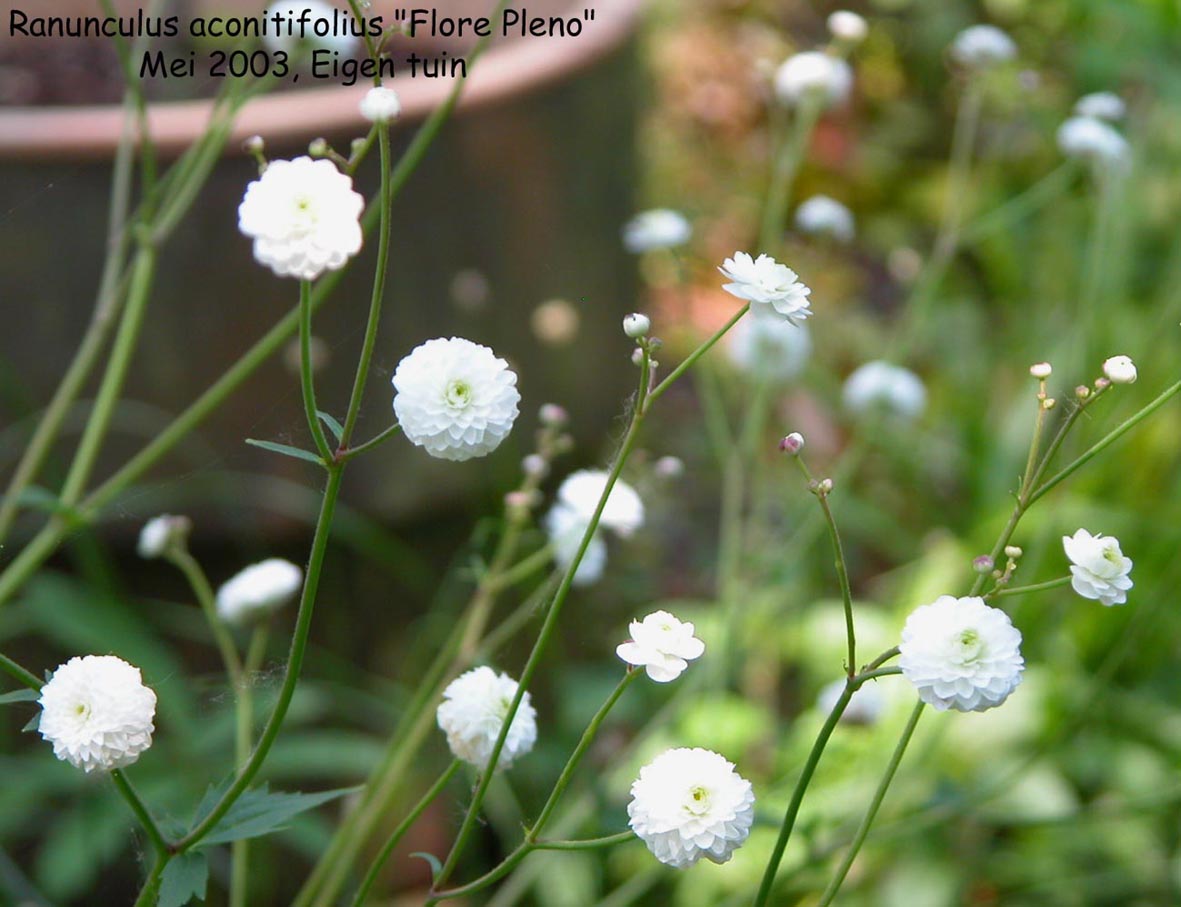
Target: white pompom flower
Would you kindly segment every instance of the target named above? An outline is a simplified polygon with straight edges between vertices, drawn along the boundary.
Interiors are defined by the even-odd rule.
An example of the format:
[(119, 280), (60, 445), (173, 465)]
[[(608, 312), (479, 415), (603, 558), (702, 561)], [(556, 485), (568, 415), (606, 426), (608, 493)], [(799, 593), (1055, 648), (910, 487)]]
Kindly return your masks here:
[(1126, 113), (1126, 105), (1120, 96), (1112, 92), (1104, 91), (1085, 95), (1076, 102), (1073, 112), (1078, 116), (1095, 118), (1112, 122), (1122, 120)]
[(678, 869), (690, 867), (703, 857), (715, 863), (726, 863), (748, 837), (754, 820), (754, 797), (751, 784), (737, 773), (733, 764), (717, 753), (701, 748), (679, 748), (666, 751), (641, 769), (639, 776), (632, 786), (628, 810), (630, 827), (660, 862)]
[[(557, 565), (565, 570), (575, 559), (589, 521), (572, 508), (560, 503), (553, 506), (546, 516), (544, 526)], [(572, 579), (574, 586), (587, 586), (596, 582), (602, 577), (607, 561), (607, 545), (600, 532), (596, 532), (591, 538)]]
[(142, 528), (137, 541), (137, 552), (143, 559), (152, 559), (162, 557), (172, 546), (183, 545), (191, 529), (191, 522), (188, 517), (163, 514), (150, 519)]
[(641, 621), (632, 621), (628, 627), (632, 638), (616, 648), (617, 655), (628, 664), (645, 668), (648, 677), (657, 682), (664, 683), (676, 679), (688, 666), (688, 662), (701, 656), (705, 650), (704, 642), (694, 636), (694, 624), (687, 622), (682, 622), (666, 611), (659, 610), (648, 615)]
[(625, 224), (622, 232), (624, 247), (633, 254), (678, 247), (688, 242), (692, 234), (692, 228), (689, 222), (681, 213), (671, 209), (652, 209), (638, 214)]
[(879, 360), (863, 364), (847, 378), (842, 391), (843, 401), (846, 408), (856, 415), (863, 415), (878, 410), (909, 421), (918, 418), (925, 409), (927, 401), (927, 391), (921, 379), (910, 370)]
[(992, 25), (978, 24), (967, 28), (958, 33), (954, 39), (951, 48), (951, 56), (959, 64), (971, 69), (983, 68), (1010, 61), (1017, 56), (1017, 46), (1006, 32)]
[(55, 756), (86, 772), (105, 772), (131, 765), (151, 746), (157, 695), (143, 683), (140, 670), (117, 657), (88, 655), (73, 658), (57, 668), (48, 682), (41, 688), (39, 731), (42, 737), (52, 744)]
[(750, 302), (752, 310), (763, 306), (798, 326), (811, 315), (809, 296), (812, 290), (799, 281), (797, 273), (766, 254), (760, 254), (756, 260), (746, 252), (736, 252), (732, 258), (727, 258), (718, 270), (731, 282), (722, 286), (725, 291), (736, 297)]
[(401, 105), (399, 97), (393, 89), (383, 86), (377, 86), (368, 90), (361, 100), (359, 107), (360, 113), (365, 119), (375, 123), (387, 123), (397, 118), (401, 112)]
[[(609, 473), (602, 470), (579, 470), (566, 477), (557, 490), (557, 502), (569, 509), (586, 523), (590, 523), (609, 478)], [(630, 536), (643, 525), (645, 513), (642, 500), (634, 488), (621, 479), (617, 478), (606, 501), (599, 522), (599, 526), (610, 530), (625, 538)]]
[(852, 89), (853, 75), (851, 68), (844, 60), (821, 51), (805, 51), (789, 57), (777, 70), (774, 79), (774, 92), (779, 101), (786, 106), (795, 107), (806, 101), (815, 102), (827, 107), (839, 106), (847, 101)]
[(1137, 369), (1132, 359), (1124, 354), (1108, 358), (1103, 364), (1102, 369), (1105, 377), (1113, 384), (1128, 384), (1133, 383), (1137, 380), (1138, 374)]
[(1134, 586), (1129, 574), (1133, 566), (1132, 560), (1123, 555), (1117, 538), (1098, 534), (1093, 536), (1087, 530), (1079, 528), (1073, 536), (1063, 536), (1064, 551), (1071, 562), (1072, 587), (1076, 593), (1085, 598), (1099, 601), (1106, 606), (1126, 603), (1126, 592)]
[(842, 242), (850, 242), (855, 234), (855, 226), (853, 214), (846, 206), (828, 196), (822, 195), (815, 195), (802, 202), (795, 211), (795, 226), (802, 232), (813, 235), (827, 235)]
[(1056, 138), (1059, 149), (1065, 156), (1089, 162), (1097, 167), (1118, 172), (1125, 168), (1130, 158), (1130, 150), (1127, 140), (1110, 124), (1094, 117), (1086, 116), (1074, 116), (1062, 123), (1057, 132)]
[(519, 394), (516, 373), (489, 348), (465, 339), (453, 337), (429, 340), (416, 348), (399, 363), (392, 380), (396, 393), (393, 406), (401, 430), (410, 441), (435, 458), (459, 461), (485, 456), (495, 450), (509, 434), (518, 415)]
[[(438, 725), (445, 734), (450, 748), (455, 757), (475, 766), (482, 771), (486, 768), (518, 686), (517, 682), (504, 673), (498, 674), (489, 666), (480, 666), (460, 675), (446, 687), (436, 715)], [(506, 768), (533, 748), (537, 735), (536, 712), (526, 691), (512, 721), (496, 766), (497, 770)]]
[[(321, 0), (279, 0), (268, 6), (263, 15), (271, 26), (263, 37), (263, 45), (272, 52), (284, 52), (293, 56), (317, 49), (332, 51), (342, 56), (350, 56), (358, 47), (358, 38), (349, 31), (333, 29), (337, 11), (333, 6)], [(276, 16), (280, 17), (280, 21), (292, 23), (290, 30), (284, 25), (278, 28), (272, 27)], [(299, 23), (302, 15), (304, 23), (302, 36)]]
[(1004, 611), (986, 605), (980, 597), (957, 598), (944, 594), (933, 603), (919, 607), (908, 617), (902, 632), (899, 664), (903, 674), (916, 688), (921, 699), (938, 710), (982, 711), (1001, 705), (1020, 682), (1024, 663), (1020, 653), (1021, 635)]
[(360, 250), (362, 243), (361, 217), (365, 200), (354, 190), (351, 178), (339, 171), (332, 161), (301, 156), (291, 160), (273, 160), (258, 179), (249, 184), (238, 210), (240, 231), (253, 239), (254, 258), (277, 274), (312, 281), (326, 271), (339, 269)]
[(736, 367), (748, 375), (763, 376), (776, 381), (789, 381), (802, 372), (810, 356), (812, 348), (811, 335), (806, 325), (797, 325), (774, 314), (765, 314), (758, 308), (739, 321), (726, 335), (726, 348), (729, 358)]
[(247, 567), (225, 582), (218, 590), (216, 596), (216, 609), (219, 616), (225, 623), (236, 626), (247, 624), (272, 613), (290, 602), (301, 589), (303, 576), (301, 568), (285, 559), (271, 558)]

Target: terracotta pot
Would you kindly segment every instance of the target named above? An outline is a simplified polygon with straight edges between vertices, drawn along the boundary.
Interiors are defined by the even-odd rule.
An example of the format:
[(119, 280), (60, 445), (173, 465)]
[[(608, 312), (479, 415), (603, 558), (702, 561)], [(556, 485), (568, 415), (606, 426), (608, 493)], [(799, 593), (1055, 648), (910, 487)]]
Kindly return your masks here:
[[(492, 47), (474, 69), (459, 110), (396, 205), (386, 313), (360, 427), (362, 438), (391, 421), (389, 376), (400, 358), (425, 338), (458, 334), (489, 345), (519, 368), (523, 418), (502, 452), (475, 465), (442, 464), (400, 442), (350, 470), (350, 490), (367, 510), (404, 516), (457, 502), (485, 481), (502, 485), (529, 444), (537, 406), (552, 399), (571, 410), (580, 436), (601, 439), (633, 378), (625, 367), (586, 373), (578, 355), (593, 349), (595, 361), (628, 361), (618, 318), (634, 305), (634, 270), (619, 248), (618, 227), (632, 212), (634, 62), (628, 41), (637, 0), (583, 0), (597, 15), (579, 39), (506, 40)], [(0, 109), (0, 247), (5, 257), (0, 280), (8, 321), (0, 352), (20, 388), (4, 398), (9, 425), (47, 401), (86, 324), (103, 253), (111, 154), (123, 124), (117, 107)], [(125, 394), (135, 405), (123, 410), (96, 479), (194, 398), (295, 302), (296, 286), (253, 263), (249, 242), (236, 230), (236, 209), (245, 185), (257, 173), (233, 140), (187, 221), (163, 249), (156, 287)], [(192, 485), (192, 471), (265, 471), (309, 482), (311, 466), (244, 447), (245, 436), (305, 442), (297, 383), (278, 357), (264, 366), (159, 472), (178, 493)], [(321, 134), (343, 147), (364, 128), (356, 107), (365, 87), (314, 89), (260, 98), (243, 110), (235, 135), (263, 134), (270, 154), (296, 153)], [(367, 308), (373, 247), (364, 250), (315, 325), (333, 360), (319, 381), (323, 408), (339, 411), (346, 401)], [(208, 118), (208, 101), (154, 104), (149, 117), (156, 144), (175, 152), (189, 144)], [(576, 339), (564, 346), (540, 344), (527, 328), (538, 304), (555, 296), (571, 300), (582, 324)], [(435, 107), (450, 90), (450, 80), (407, 79), (397, 85), (405, 112), (394, 141), (404, 147), (418, 119)], [(253, 529), (240, 499), (220, 514), (208, 498), (209, 518), (231, 528)], [(375, 166), (367, 166), (356, 181), (368, 198), (377, 191)], [(476, 298), (484, 286), (490, 299), (482, 305), (456, 306), (453, 296)], [(133, 509), (123, 511), (129, 534), (140, 517)]]

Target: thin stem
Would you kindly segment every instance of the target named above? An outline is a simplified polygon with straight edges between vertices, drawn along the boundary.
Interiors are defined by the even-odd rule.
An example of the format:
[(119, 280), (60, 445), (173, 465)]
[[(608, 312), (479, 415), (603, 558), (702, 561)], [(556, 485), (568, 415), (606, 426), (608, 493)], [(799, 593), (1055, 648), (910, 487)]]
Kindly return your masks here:
[(591, 839), (575, 840), (562, 840), (538, 841), (533, 844), (533, 850), (582, 850), (599, 849), (634, 840), (636, 836), (633, 831), (628, 830), (611, 835)]
[(7, 656), (0, 654), (0, 669), (11, 676), (20, 683), (32, 690), (37, 691), (41, 690), (43, 683), (36, 675), (29, 671)]
[(396, 435), (400, 430), (400, 425), (395, 423), (384, 430), (372, 439), (357, 446), (346, 449), (337, 458), (342, 461), (347, 461), (359, 455), (371, 451)]
[[(253, 629), (245, 660), (236, 684), (237, 692), (235, 707), (235, 766), (239, 771), (247, 764), (253, 742), (253, 723), (254, 719), (252, 686), (254, 673), (258, 668), (265, 653), (268, 631), (267, 623), (257, 623)], [(230, 907), (247, 907), (249, 892), (249, 870), (251, 843), (250, 838), (233, 841), (231, 848), (231, 875), (229, 897)]]
[(1069, 584), (1072, 580), (1072, 576), (1065, 576), (1053, 580), (1022, 586), (997, 589), (987, 594), (984, 598), (991, 598), (1025, 594), (1053, 589)]
[(878, 656), (872, 661), (865, 666), (864, 671), (872, 671), (876, 669), (900, 654), (900, 648), (896, 646), (887, 650)]
[(1181, 391), (1181, 380), (1165, 390), (1149, 404), (1125, 421), (1064, 468), (1041, 484), (1030, 496), (1031, 504), (1064, 480), (1162, 406)]
[(855, 684), (856, 688), (860, 688), (866, 682), (888, 676), (894, 676), (902, 674), (902, 667), (894, 666), (889, 666), (872, 669), (867, 669), (855, 675), (851, 679)]
[(159, 827), (121, 769), (113, 769), (110, 774), (111, 778), (119, 792), (128, 804), (143, 827), (152, 845), (154, 852), (159, 856), (168, 852), (168, 845)]
[(553, 548), (549, 545), (545, 545), (501, 573), (499, 577), (489, 583), (490, 588), (494, 591), (501, 591), (527, 579), (546, 566), (552, 561), (554, 554)]
[(306, 650), (316, 596), (333, 515), (341, 484), (342, 468), (337, 467), (328, 469), (328, 478), (315, 531), (283, 683), (276, 703), (251, 757), (234, 782), (204, 819), (171, 848), (176, 853), (182, 853), (194, 846), (214, 827), (248, 787), (262, 766), (278, 734), (294, 694)]
[(988, 235), (1008, 227), (1026, 217), (1063, 194), (1073, 179), (1077, 169), (1075, 160), (1069, 159), (1020, 193), (968, 225), (961, 231), (961, 242), (965, 244), (975, 242)]
[(186, 549), (174, 547), (166, 553), (166, 558), (184, 574), (204, 614), (219, 651), (232, 688), (239, 689), (242, 683), (242, 665), (232, 637), (226, 624), (217, 614), (214, 594), (205, 572), (193, 556)]
[(730, 318), (725, 325), (695, 350), (683, 361), (647, 395), (647, 403), (649, 407), (666, 392), (671, 385), (719, 341), (723, 338), (728, 331), (743, 317), (749, 309), (749, 302)]
[(154, 907), (157, 902), (158, 891), (162, 875), (173, 855), (167, 852), (156, 854), (152, 869), (142, 887), (133, 907)]
[(918, 721), (926, 705), (920, 700), (916, 704), (897, 744), (868, 809), (865, 814), (851, 844), (836, 873), (822, 896), (819, 907), (827, 907), (834, 900), (856, 857), (861, 848), (899, 766), (912, 737)]
[(441, 792), (458, 771), (462, 764), (459, 760), (453, 760), (449, 766), (395, 829), (387, 840), (370, 866), (352, 901), (353, 907), (362, 907), (381, 870), (404, 835), (429, 805)]
[(804, 157), (810, 137), (821, 112), (821, 102), (812, 95), (804, 99), (796, 110), (789, 136), (776, 156), (759, 235), (759, 251), (770, 251), (776, 247), (776, 241), (783, 228), (793, 183)]
[(328, 442), (317, 411), (311, 350), (311, 283), (307, 280), (301, 280), (299, 305), (300, 319), (300, 369), (302, 396), (309, 428), (321, 457), (326, 463), (333, 461), (332, 450)]

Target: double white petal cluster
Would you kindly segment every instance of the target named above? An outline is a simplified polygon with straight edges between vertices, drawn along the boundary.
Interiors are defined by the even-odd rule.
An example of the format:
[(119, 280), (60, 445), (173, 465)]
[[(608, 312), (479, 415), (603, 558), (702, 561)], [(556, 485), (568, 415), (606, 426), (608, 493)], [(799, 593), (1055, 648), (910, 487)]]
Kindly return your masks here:
[(772, 311), (796, 325), (802, 324), (811, 314), (809, 298), (811, 290), (801, 282), (795, 272), (766, 254), (760, 254), (756, 260), (746, 252), (736, 252), (732, 258), (727, 258), (718, 270), (731, 282), (723, 285), (723, 289), (728, 293), (751, 304), (752, 312), (762, 308), (768, 312)]
[(631, 788), (632, 799), (628, 806), (630, 827), (660, 862), (675, 868), (687, 868), (703, 857), (717, 863), (727, 862), (748, 837), (754, 818), (754, 797), (751, 784), (737, 773), (733, 764), (717, 753), (699, 748), (679, 748), (666, 751), (643, 768)]
[(738, 369), (750, 375), (762, 376), (779, 381), (790, 380), (802, 372), (811, 354), (812, 342), (810, 333), (806, 325), (797, 325), (759, 307), (739, 321), (726, 335), (726, 348), (729, 358)]
[(1063, 536), (1063, 544), (1066, 555), (1071, 562), (1072, 586), (1075, 592), (1086, 598), (1100, 601), (1103, 605), (1109, 606), (1126, 603), (1126, 592), (1134, 585), (1129, 575), (1133, 565), (1132, 560), (1123, 555), (1118, 539), (1110, 536), (1094, 535), (1081, 528), (1072, 536)]
[(853, 214), (846, 206), (826, 195), (816, 195), (809, 198), (799, 205), (795, 214), (795, 225), (802, 232), (814, 235), (827, 235), (841, 242), (850, 242), (855, 234), (855, 224)]
[(517, 375), (487, 347), (462, 338), (428, 340), (416, 348), (399, 363), (392, 380), (396, 393), (393, 406), (401, 430), (410, 441), (434, 457), (457, 462), (483, 456), (495, 450), (509, 434), (518, 415)]
[(629, 628), (631, 639), (617, 647), (616, 652), (622, 660), (631, 665), (644, 667), (649, 678), (657, 682), (665, 683), (676, 679), (688, 666), (688, 662), (701, 656), (705, 650), (704, 642), (694, 636), (695, 629), (692, 623), (680, 621), (670, 613), (660, 610), (647, 615), (642, 621), (631, 621)]
[(951, 56), (959, 64), (972, 69), (984, 68), (1006, 62), (1015, 58), (1017, 53), (1016, 45), (1006, 32), (994, 26), (981, 24), (968, 27), (956, 35), (951, 47)]
[(364, 95), (359, 106), (360, 113), (365, 119), (375, 123), (387, 123), (397, 118), (401, 112), (401, 103), (397, 94), (393, 89), (383, 86), (374, 86)]
[(842, 394), (845, 407), (855, 415), (863, 415), (876, 410), (882, 410), (891, 415), (908, 420), (916, 419), (924, 412), (927, 401), (927, 391), (921, 379), (911, 371), (884, 361), (876, 360), (860, 366), (846, 379)]
[(1112, 92), (1105, 91), (1088, 94), (1080, 98), (1075, 104), (1074, 113), (1079, 116), (1088, 117), (1114, 122), (1122, 120), (1126, 113), (1126, 105), (1120, 96)]
[(679, 212), (669, 209), (652, 209), (638, 214), (625, 224), (622, 233), (624, 247), (631, 253), (638, 254), (651, 251), (678, 247), (688, 242), (692, 234), (692, 228), (688, 220)]
[(55, 756), (88, 773), (96, 771), (104, 772), (130, 765), (151, 745), (156, 701), (156, 694), (143, 683), (139, 670), (116, 656), (92, 656), (74, 657), (59, 667), (41, 690), (39, 732), (44, 739), (52, 744)]
[(359, 220), (364, 207), (364, 198), (353, 190), (351, 178), (340, 172), (332, 161), (301, 156), (292, 160), (276, 160), (269, 163), (260, 178), (250, 183), (238, 210), (239, 230), (253, 239), (254, 258), (278, 275), (313, 280), (327, 270), (339, 270), (362, 246), (362, 232)]
[(956, 598), (945, 594), (931, 604), (919, 607), (908, 617), (902, 633), (899, 664), (904, 675), (916, 688), (921, 699), (938, 710), (983, 711), (1001, 704), (1020, 682), (1024, 662), (1020, 653), (1021, 635), (1004, 611), (987, 606), (980, 597)]
[(774, 78), (774, 92), (779, 101), (786, 106), (795, 107), (806, 101), (820, 104), (826, 107), (836, 107), (846, 102), (852, 90), (853, 74), (849, 64), (839, 57), (820, 51), (807, 51), (792, 55), (778, 69)]
[[(512, 701), (518, 689), (518, 683), (505, 673), (497, 674), (491, 667), (480, 666), (459, 676), (446, 687), (436, 715), (438, 725), (445, 733), (449, 747), (456, 757), (482, 770), (486, 768)], [(526, 691), (512, 721), (497, 763), (497, 769), (507, 768), (517, 759), (532, 750), (537, 736), (536, 712)]]
[(244, 568), (220, 587), (216, 595), (216, 610), (221, 620), (231, 625), (244, 625), (266, 616), (290, 602), (301, 589), (303, 578), (301, 567), (281, 558), (271, 558)]
[[(545, 527), (557, 564), (567, 568), (573, 561), (610, 475), (603, 470), (580, 470), (567, 477), (559, 487), (555, 504), (545, 518)], [(622, 480), (616, 480), (608, 497), (595, 532), (589, 543), (573, 579), (575, 585), (588, 585), (599, 580), (606, 565), (607, 549), (601, 530), (611, 531), (624, 538), (630, 537), (644, 522), (644, 506), (636, 490)]]

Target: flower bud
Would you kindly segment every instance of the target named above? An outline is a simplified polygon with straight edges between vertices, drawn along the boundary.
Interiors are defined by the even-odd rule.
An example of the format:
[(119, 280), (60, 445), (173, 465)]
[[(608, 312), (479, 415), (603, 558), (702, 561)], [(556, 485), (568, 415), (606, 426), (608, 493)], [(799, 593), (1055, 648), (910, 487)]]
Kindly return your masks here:
[(1112, 382), (1106, 378), (1098, 378), (1094, 383), (1095, 390), (1098, 391), (1104, 390), (1110, 386)]
[(826, 478), (819, 481), (816, 485), (816, 490), (818, 494), (824, 496), (830, 494), (833, 490), (834, 484), (831, 478)]
[(1056, 398), (1047, 398), (1041, 401), (1041, 405), (1043, 410), (1048, 411), (1054, 408), (1056, 404)]
[(1020, 558), (1024, 552), (1019, 546), (1009, 545), (1004, 548), (1004, 552), (1007, 557), (1014, 559)]
[(529, 511), (537, 500), (538, 495), (534, 492), (516, 490), (506, 494), (504, 499), (506, 507), (510, 510), (524, 513)]
[(792, 456), (798, 455), (803, 449), (805, 445), (805, 440), (801, 433), (793, 432), (784, 437), (779, 444), (779, 450), (782, 452)]
[(564, 408), (556, 404), (551, 403), (547, 403), (540, 408), (539, 415), (539, 419), (542, 425), (549, 427), (560, 427), (565, 425), (569, 420), (568, 414)]
[(1047, 362), (1041, 362), (1031, 366), (1029, 370), (1031, 375), (1036, 379), (1043, 380), (1049, 378), (1052, 373), (1052, 366)]
[(623, 328), (624, 332), (629, 338), (638, 339), (645, 337), (648, 333), (651, 327), (650, 319), (645, 315), (638, 313), (632, 313), (623, 318)]
[(262, 155), (265, 150), (265, 144), (264, 140), (261, 136), (256, 134), (246, 139), (243, 143), (243, 150), (247, 153), (255, 156)]
[(1080, 385), (1075, 388), (1075, 395), (1080, 400), (1085, 400), (1090, 396), (1091, 392), (1090, 388), (1085, 385)]
[(636, 348), (632, 353), (631, 360), (634, 365), (641, 366), (644, 360), (647, 355), (646, 351), (640, 348)]
[(321, 158), (326, 156), (330, 150), (326, 139), (321, 137), (313, 140), (309, 143), (308, 150), (308, 154), (314, 158)]
[(684, 472), (685, 469), (683, 461), (679, 458), (674, 456), (663, 456), (657, 460), (654, 466), (654, 471), (660, 478), (667, 479), (672, 479), (680, 477)]
[(1107, 359), (1103, 364), (1103, 372), (1106, 378), (1113, 384), (1127, 384), (1134, 383), (1137, 379), (1137, 369), (1132, 360), (1127, 355), (1119, 355)]
[(549, 470), (548, 463), (544, 457), (539, 454), (534, 453), (525, 457), (522, 462), (522, 470), (527, 477), (541, 479), (545, 477)]
[(972, 563), (973, 570), (980, 574), (987, 574), (994, 569), (994, 562), (992, 558), (987, 555), (982, 555), (975, 558)]

